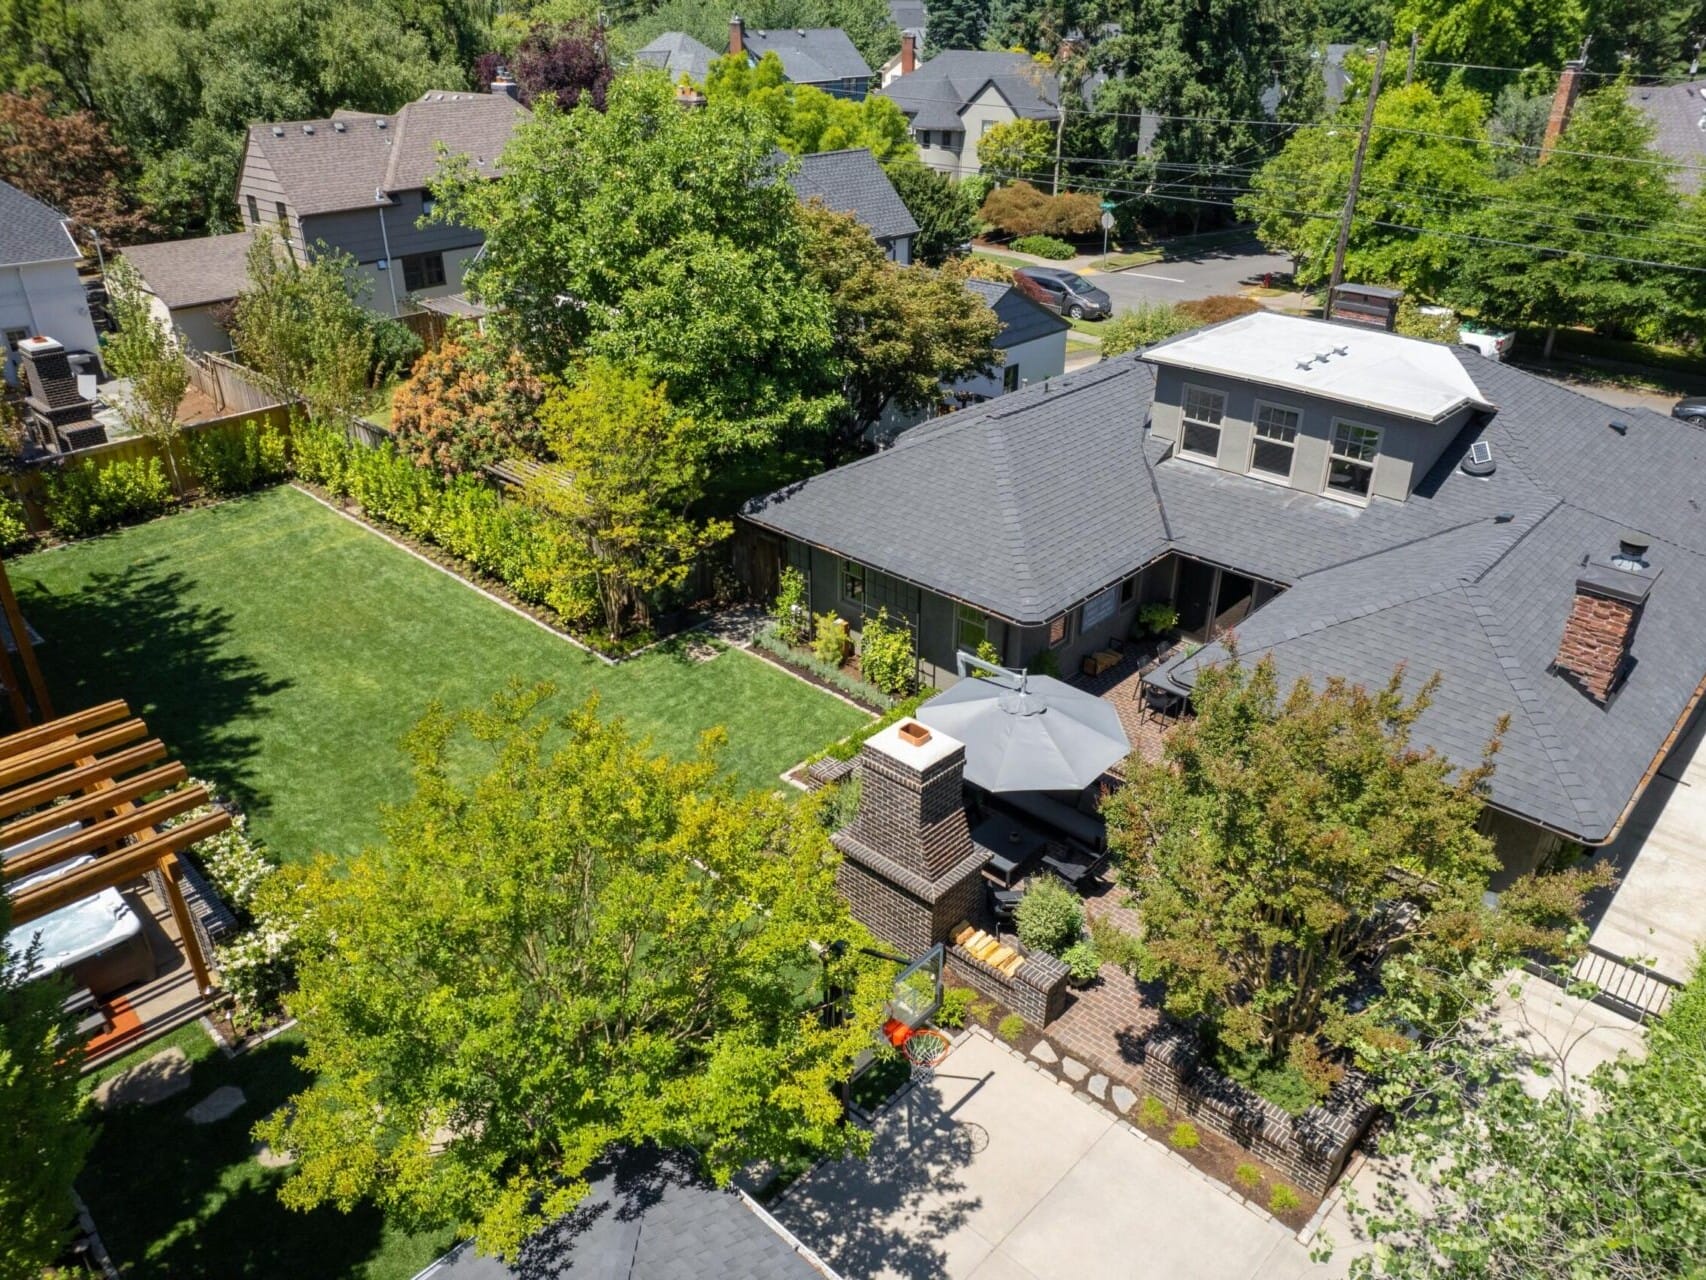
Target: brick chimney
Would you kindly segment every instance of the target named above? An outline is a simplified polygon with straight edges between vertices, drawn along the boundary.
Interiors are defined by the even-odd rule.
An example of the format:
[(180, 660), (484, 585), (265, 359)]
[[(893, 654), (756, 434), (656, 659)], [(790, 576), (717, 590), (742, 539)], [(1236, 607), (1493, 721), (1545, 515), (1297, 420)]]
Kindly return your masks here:
[(512, 77), (507, 67), (499, 66), (496, 70), (490, 85), (490, 92), (495, 95), (501, 94), (507, 96), (513, 100), (519, 101), (519, 88), (517, 83)]
[(1578, 93), (1585, 63), (1580, 60), (1566, 62), (1560, 77), (1544, 132), (1539, 158), (1539, 162), (1544, 162), (1566, 128)]
[(863, 744), (858, 760), (861, 790), (858, 811), (851, 825), (831, 838), (844, 857), (836, 879), (855, 916), (876, 935), (916, 956), (947, 937), (954, 924), (982, 916), (982, 854), (972, 843), (962, 792), (965, 752), (962, 742), (907, 718), (875, 734)]
[(744, 23), (741, 17), (737, 15), (730, 17), (728, 52), (732, 54), (741, 54), (745, 52), (744, 37)]
[(904, 76), (910, 74), (916, 69), (917, 41), (916, 33), (908, 31), (903, 33), (900, 54), (899, 74)]
[(675, 87), (675, 100), (677, 105), (687, 110), (696, 110), (703, 107), (708, 103), (705, 95), (696, 88), (684, 78), (682, 82)]
[(1647, 568), (1644, 555), (1649, 542), (1639, 534), (1624, 534), (1618, 555), (1608, 564), (1588, 563), (1579, 577), (1569, 613), (1552, 667), (1601, 706), (1606, 704), (1626, 672), (1635, 631), (1656, 574)]

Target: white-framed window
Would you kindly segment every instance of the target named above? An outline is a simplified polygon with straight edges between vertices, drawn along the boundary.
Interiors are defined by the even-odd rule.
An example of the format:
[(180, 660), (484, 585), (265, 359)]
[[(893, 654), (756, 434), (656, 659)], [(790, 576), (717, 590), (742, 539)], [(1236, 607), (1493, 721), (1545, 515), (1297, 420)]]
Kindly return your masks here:
[(1333, 426), (1331, 456), (1329, 462), (1327, 484), (1330, 492), (1360, 499), (1368, 497), (1371, 489), (1372, 475), (1379, 451), (1380, 433), (1378, 428), (1350, 422), (1336, 421)]
[(1224, 392), (1186, 384), (1183, 392), (1181, 437), (1180, 446), (1183, 451), (1212, 461), (1217, 460), (1226, 400)]
[(866, 569), (864, 565), (844, 559), (841, 563), (840, 584), (841, 598), (849, 603), (860, 604), (866, 599)]
[(988, 616), (966, 604), (958, 604), (956, 611), (956, 645), (958, 649), (975, 655), (980, 645), (988, 641)]
[(1301, 417), (1297, 410), (1258, 401), (1254, 429), (1251, 470), (1281, 478), (1289, 478), (1294, 458), (1295, 444)]
[(1110, 588), (1087, 601), (1082, 607), (1082, 629), (1087, 630), (1113, 616), (1118, 607), (1119, 593), (1118, 588)]

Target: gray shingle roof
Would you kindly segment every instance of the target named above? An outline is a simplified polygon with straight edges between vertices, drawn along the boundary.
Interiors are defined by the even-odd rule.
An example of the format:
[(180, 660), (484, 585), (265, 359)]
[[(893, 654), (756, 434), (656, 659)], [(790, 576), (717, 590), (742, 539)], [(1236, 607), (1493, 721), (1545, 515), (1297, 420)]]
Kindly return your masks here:
[(709, 65), (719, 54), (687, 33), (676, 31), (662, 34), (637, 51), (634, 56), (637, 61), (665, 70), (673, 81), (685, 75), (696, 84), (703, 84), (708, 73)]
[(926, 5), (920, 0), (888, 0), (889, 14), (896, 27), (903, 32), (911, 31), (922, 38), (926, 30), (927, 18)]
[(916, 129), (963, 130), (960, 113), (992, 81), (1020, 118), (1053, 119), (1058, 92), (1056, 77), (1025, 54), (966, 51), (946, 51), (919, 66), (912, 74), (899, 77), (879, 92), (895, 101)]
[(743, 37), (744, 45), (756, 60), (767, 52), (776, 52), (789, 81), (804, 84), (821, 84), (849, 79), (869, 79), (873, 73), (843, 29), (835, 28), (757, 30), (746, 28)]
[[(892, 449), (755, 504), (750, 519), (1025, 624), (1039, 624), (1169, 551), (1196, 556), (1289, 587), (1236, 628), (1245, 655), (1272, 654), (1284, 678), (1340, 676), (1380, 684), (1403, 659), (1414, 683), (1439, 670), (1444, 681), (1415, 735), (1461, 764), (1475, 761), (1501, 715), (1511, 717), (1490, 792), (1498, 806), (1591, 842), (1607, 837), (1706, 673), (1706, 432), (1649, 411), (1621, 411), (1460, 348), (1454, 354), (1497, 411), (1469, 424), (1404, 503), (1376, 498), (1362, 509), (1176, 458), (1146, 431), (1154, 368), (1129, 356), (913, 429)], [(1651, 537), (1652, 587), (1632, 642), (1633, 667), (1609, 705), (1600, 707), (1551, 669), (1584, 555), (1606, 556), (1631, 527)], [(1491, 444), (1498, 469), (1487, 479), (1465, 476), (1457, 465), (1476, 440)], [(1169, 669), (1182, 685), (1225, 652), (1214, 644)], [(1612, 416), (1630, 424), (1626, 435), (1608, 429)]]
[(81, 256), (68, 230), (65, 217), (53, 208), (0, 180), (0, 266), (14, 266), (44, 262), (75, 260)]
[(247, 254), (254, 241), (251, 231), (127, 247), (122, 254), (137, 270), (147, 287), (172, 309), (222, 302), (235, 298), (247, 284)]
[(861, 148), (816, 153), (801, 156), (791, 183), (802, 202), (817, 197), (830, 209), (855, 216), (879, 241), (916, 234), (920, 228), (870, 150)]
[(1674, 181), (1679, 188), (1691, 192), (1699, 190), (1706, 165), (1706, 91), (1706, 79), (1665, 86), (1633, 86), (1628, 91), (1629, 100), (1650, 117), (1656, 128), (1654, 144), (1659, 151), (1681, 165), (1688, 166), (1675, 174)]
[(1070, 324), (1056, 313), (1050, 311), (1007, 283), (968, 278), (966, 286), (983, 298), (995, 312), (1002, 327), (994, 343), (998, 349), (1005, 349), (1070, 329)]
[(273, 169), (298, 217), (374, 206), (377, 191), (397, 192), (425, 187), (439, 165), (437, 146), (442, 141), (452, 154), (469, 155), (479, 174), (496, 176), (498, 156), (527, 109), (503, 94), (434, 91), (404, 106), (395, 116), (340, 110), (327, 120), (256, 124), (248, 134)]
[(685, 1159), (644, 1153), (616, 1158), (592, 1172), (592, 1190), (579, 1207), (526, 1242), (514, 1268), (461, 1246), (416, 1280), (823, 1280), (828, 1273), (812, 1265), (733, 1191), (718, 1191), (698, 1179)]

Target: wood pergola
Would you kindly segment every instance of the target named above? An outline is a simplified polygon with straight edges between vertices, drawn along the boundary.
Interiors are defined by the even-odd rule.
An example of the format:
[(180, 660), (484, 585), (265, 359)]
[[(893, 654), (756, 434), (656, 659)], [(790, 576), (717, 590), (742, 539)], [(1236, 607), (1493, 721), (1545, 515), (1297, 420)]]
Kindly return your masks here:
[(184, 786), (188, 774), (181, 763), (166, 761), (167, 749), (121, 701), (112, 701), (0, 738), (0, 849), (14, 848), (36, 839), (44, 842), (3, 861), (0, 882), (7, 885), (72, 858), (91, 855), (90, 862), (18, 891), (8, 890), (14, 928), (108, 888), (118, 888), (153, 870), (158, 872), (199, 990), (205, 994), (213, 988), (210, 973), (180, 881), (179, 855), (190, 846), (231, 827), (231, 816), (221, 808), (171, 827), (163, 825), (211, 802), (203, 786)]

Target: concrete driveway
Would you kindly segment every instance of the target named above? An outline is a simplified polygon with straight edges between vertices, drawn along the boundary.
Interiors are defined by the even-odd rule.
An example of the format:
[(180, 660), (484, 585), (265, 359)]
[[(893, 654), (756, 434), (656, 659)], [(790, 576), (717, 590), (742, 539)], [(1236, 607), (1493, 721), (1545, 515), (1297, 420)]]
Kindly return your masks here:
[(1244, 1206), (1105, 1110), (1082, 1099), (989, 1040), (973, 1035), (946, 1057), (931, 1085), (916, 1089), (879, 1119), (872, 1158), (825, 1165), (795, 1184), (771, 1212), (848, 1280), (1131, 1280), (1135, 1277), (1191, 1277), (1195, 1280), (1291, 1280), (1335, 1274), (1310, 1262), (1308, 1251), (1284, 1225)]

